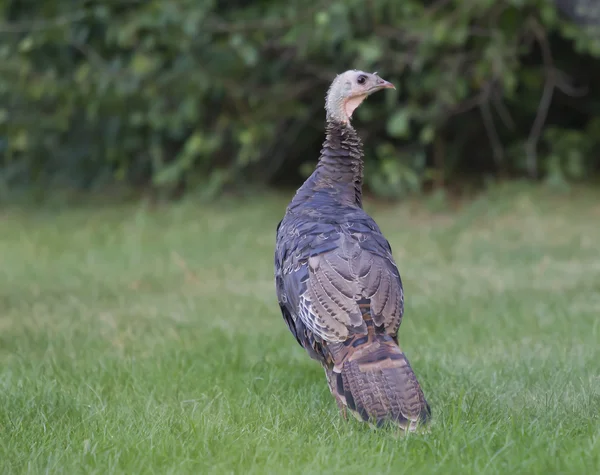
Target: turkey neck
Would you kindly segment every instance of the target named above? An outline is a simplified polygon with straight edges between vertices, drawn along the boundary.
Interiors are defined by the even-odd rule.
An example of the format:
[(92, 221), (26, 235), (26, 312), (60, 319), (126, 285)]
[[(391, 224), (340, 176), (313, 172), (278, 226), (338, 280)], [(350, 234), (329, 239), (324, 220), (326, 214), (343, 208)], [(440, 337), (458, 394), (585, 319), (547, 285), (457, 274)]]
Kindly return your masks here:
[(355, 130), (351, 125), (328, 120), (326, 130), (327, 134), (314, 175), (314, 189), (322, 189), (332, 195), (335, 200), (343, 204), (362, 206), (363, 160), (362, 143)]

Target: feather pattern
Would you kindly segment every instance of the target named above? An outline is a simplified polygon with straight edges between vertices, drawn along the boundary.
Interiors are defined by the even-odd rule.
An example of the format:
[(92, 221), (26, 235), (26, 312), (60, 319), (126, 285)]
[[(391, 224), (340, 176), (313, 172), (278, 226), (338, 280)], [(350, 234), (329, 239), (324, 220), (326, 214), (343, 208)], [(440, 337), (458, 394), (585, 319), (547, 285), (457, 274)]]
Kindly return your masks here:
[(430, 409), (408, 360), (398, 345), (397, 334), (404, 313), (404, 296), (401, 278), (389, 244), (374, 221), (362, 208), (362, 148), (360, 140), (351, 126), (330, 121), (318, 166), (294, 197), (277, 229), (275, 260), (276, 290), (282, 314), (292, 334), (309, 355), (323, 365), (330, 389), (342, 411), (348, 410), (362, 420), (380, 423), (391, 421), (410, 431), (429, 418)]

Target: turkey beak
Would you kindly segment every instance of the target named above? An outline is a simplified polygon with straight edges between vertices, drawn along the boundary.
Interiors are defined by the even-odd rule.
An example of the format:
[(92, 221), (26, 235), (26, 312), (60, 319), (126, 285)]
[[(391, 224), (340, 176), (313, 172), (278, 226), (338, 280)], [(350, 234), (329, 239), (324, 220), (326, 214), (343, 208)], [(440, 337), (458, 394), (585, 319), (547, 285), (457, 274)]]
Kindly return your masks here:
[(377, 77), (377, 80), (375, 85), (373, 88), (373, 92), (384, 89), (396, 89), (394, 85), (391, 83), (381, 78)]

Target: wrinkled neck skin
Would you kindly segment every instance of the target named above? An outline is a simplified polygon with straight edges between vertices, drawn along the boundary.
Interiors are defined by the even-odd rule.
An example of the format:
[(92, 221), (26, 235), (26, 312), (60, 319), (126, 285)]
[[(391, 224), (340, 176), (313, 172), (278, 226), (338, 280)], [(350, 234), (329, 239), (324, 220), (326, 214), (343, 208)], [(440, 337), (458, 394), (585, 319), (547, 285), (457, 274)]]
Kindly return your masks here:
[(349, 121), (342, 123), (330, 118), (327, 124), (326, 137), (316, 169), (312, 176), (313, 180), (312, 187), (314, 191), (321, 191), (342, 204), (362, 207), (363, 159), (362, 144), (354, 128), (350, 125)]
[(326, 137), (316, 169), (299, 190), (292, 202), (292, 208), (303, 202), (312, 201), (312, 207), (321, 207), (332, 200), (344, 206), (357, 207), (362, 207), (363, 159), (362, 143), (355, 130), (350, 123), (350, 119), (354, 111), (367, 96), (363, 95), (347, 98), (342, 91), (344, 86), (334, 82), (326, 98), (327, 123), (326, 132)]

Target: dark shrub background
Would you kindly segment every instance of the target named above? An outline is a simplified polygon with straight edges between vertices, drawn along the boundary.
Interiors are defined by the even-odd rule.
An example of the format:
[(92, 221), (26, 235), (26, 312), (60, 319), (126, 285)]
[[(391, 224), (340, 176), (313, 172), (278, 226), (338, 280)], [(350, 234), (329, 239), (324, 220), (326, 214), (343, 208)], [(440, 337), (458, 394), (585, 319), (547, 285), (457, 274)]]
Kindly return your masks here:
[(325, 92), (334, 75), (352, 67), (376, 72), (397, 85), (397, 91), (371, 97), (358, 111), (354, 122), (365, 142), (368, 190), (383, 197), (397, 197), (434, 187), (458, 187), (463, 183), (518, 177), (545, 180), (557, 185), (594, 178), (600, 167), (600, 39), (597, 2), (580, 0), (580, 4), (534, 0), (438, 0), (430, 3), (417, 0), (274, 1), (158, 0), (131, 1), (0, 0), (0, 191), (33, 188), (99, 189), (116, 183), (169, 191), (195, 188), (210, 198), (228, 187), (247, 185), (297, 185), (315, 163), (323, 140)]

